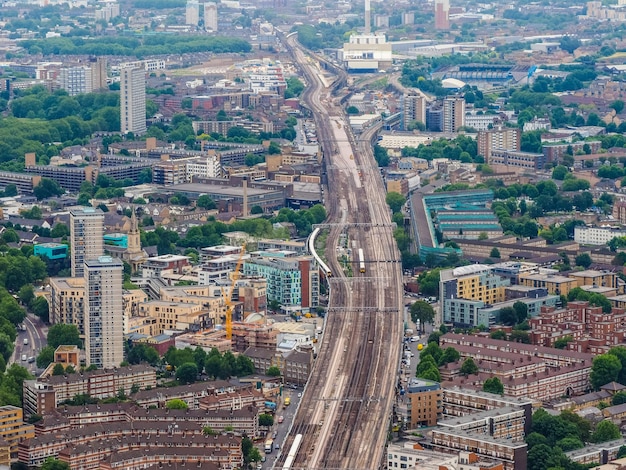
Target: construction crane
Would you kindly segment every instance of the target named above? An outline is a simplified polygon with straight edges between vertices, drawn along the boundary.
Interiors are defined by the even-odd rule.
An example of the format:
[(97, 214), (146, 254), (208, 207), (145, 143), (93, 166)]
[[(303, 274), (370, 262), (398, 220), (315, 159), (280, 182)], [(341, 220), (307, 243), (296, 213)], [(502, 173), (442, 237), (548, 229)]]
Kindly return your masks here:
[(236, 283), (239, 278), (240, 270), (245, 252), (246, 244), (244, 243), (241, 248), (241, 250), (235, 269), (232, 275), (232, 280), (231, 287), (229, 292), (225, 292), (224, 288), (221, 289), (223, 298), (225, 302), (226, 308), (225, 324), (226, 336), (228, 340), (232, 340), (232, 298), (234, 290)]

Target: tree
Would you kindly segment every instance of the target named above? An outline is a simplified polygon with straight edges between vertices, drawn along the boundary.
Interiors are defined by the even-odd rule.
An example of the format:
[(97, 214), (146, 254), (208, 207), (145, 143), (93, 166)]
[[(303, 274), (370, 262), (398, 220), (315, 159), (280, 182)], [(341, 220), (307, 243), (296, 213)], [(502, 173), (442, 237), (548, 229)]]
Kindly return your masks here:
[(349, 106), (346, 110), (347, 114), (354, 115), (358, 115), (360, 112), (358, 108), (354, 106)]
[(264, 211), (262, 207), (258, 205), (253, 205), (250, 210), (250, 214), (255, 215), (264, 213)]
[(18, 296), (23, 305), (30, 306), (33, 301), (35, 297), (34, 291), (34, 287), (30, 284), (26, 284), (21, 287), (18, 293)]
[(560, 48), (565, 51), (571, 54), (578, 48), (581, 46), (581, 41), (577, 37), (571, 36), (563, 36), (560, 41)]
[(490, 393), (498, 394), (503, 395), (504, 393), (504, 388), (502, 383), (498, 377), (492, 377), (487, 379), (486, 379), (483, 385), (483, 391)]
[(82, 348), (82, 343), (80, 339), (80, 334), (76, 325), (64, 324), (55, 324), (48, 329), (47, 339), (48, 345), (56, 349), (59, 345), (75, 345)]
[(40, 200), (48, 198), (54, 196), (60, 196), (65, 192), (57, 182), (51, 179), (47, 178), (41, 178), (41, 180), (37, 186), (33, 188), (33, 192), (37, 199)]
[(47, 323), (50, 319), (50, 308), (47, 301), (45, 297), (37, 297), (33, 302), (30, 307), (34, 314), (40, 318)]
[(528, 318), (528, 306), (524, 302), (518, 301), (513, 304), (513, 309), (515, 310), (517, 317), (518, 323), (521, 323)]
[(400, 194), (396, 192), (389, 192), (386, 196), (386, 201), (393, 213), (399, 212), (406, 201), (405, 197)]
[(497, 247), (493, 247), (490, 253), (490, 258), (500, 259), (501, 257), (501, 255), (499, 250)]
[(504, 307), (500, 309), (500, 321), (502, 324), (512, 326), (518, 323), (518, 318), (516, 313), (513, 307)]
[(622, 367), (620, 360), (616, 356), (609, 354), (604, 354), (597, 356), (593, 359), (592, 368), (590, 375), (590, 383), (594, 389), (598, 389), (603, 385), (617, 380)]
[(435, 317), (435, 312), (432, 306), (428, 303), (420, 300), (412, 304), (410, 308), (410, 313), (412, 321), (416, 323), (419, 321), (420, 323), (420, 328), (423, 333), (424, 330), (424, 323), (432, 323)]
[(63, 365), (59, 363), (56, 363), (52, 371), (52, 375), (57, 376), (64, 375), (65, 371), (65, 369)]
[(180, 399), (172, 399), (166, 402), (166, 408), (172, 410), (186, 410), (188, 409), (188, 405), (184, 400)]
[(17, 188), (15, 184), (9, 184), (5, 187), (4, 192), (4, 196), (6, 197), (10, 197), (17, 196), (18, 192)]
[(274, 423), (274, 419), (272, 415), (262, 413), (264, 414), (260, 414), (258, 419), (259, 421), (259, 426), (271, 427)]
[(210, 426), (204, 426), (202, 431), (204, 436), (213, 436), (218, 434), (217, 432), (213, 430)]
[(609, 420), (602, 420), (597, 426), (591, 437), (591, 441), (597, 443), (605, 442), (622, 438), (619, 427)]
[(490, 333), (490, 338), (493, 339), (502, 340), (506, 340), (507, 336), (505, 331), (501, 330), (497, 330)]
[(460, 358), (460, 353), (453, 347), (449, 347), (444, 350), (438, 362), (439, 367), (449, 363), (457, 362)]
[(196, 206), (205, 209), (209, 210), (217, 208), (216, 207), (216, 203), (207, 195), (201, 195), (196, 202)]
[(614, 405), (619, 405), (625, 403), (626, 403), (626, 392), (616, 392), (611, 399), (611, 405), (616, 406)]
[(587, 253), (582, 253), (578, 255), (577, 255), (575, 259), (576, 266), (580, 266), (586, 269), (592, 264), (592, 260), (589, 254)]
[(277, 377), (281, 376), (281, 371), (278, 367), (274, 366), (272, 366), (268, 368), (266, 374), (267, 375), (271, 377)]
[(471, 357), (467, 357), (464, 361), (462, 365), (461, 364), (460, 372), (465, 375), (470, 375), (477, 374), (479, 370), (478, 367), (475, 362)]
[(569, 335), (567, 335), (561, 338), (560, 338), (554, 342), (554, 347), (558, 349), (564, 349), (566, 348), (568, 343), (572, 341), (573, 341), (573, 337)]
[(53, 362), (54, 358), (54, 353), (55, 349), (51, 346), (47, 346), (42, 349), (37, 357), (36, 361), (37, 367), (42, 369), (46, 368), (49, 364)]
[(187, 362), (178, 367), (176, 371), (176, 378), (179, 382), (188, 384), (196, 381), (198, 374), (198, 366), (193, 362)]
[(615, 100), (608, 106), (611, 108), (615, 110), (616, 114), (619, 114), (623, 111), (625, 103), (621, 100)]
[(40, 468), (40, 470), (70, 470), (70, 466), (66, 463), (62, 461), (56, 459), (50, 456), (43, 464)]
[(567, 175), (569, 174), (569, 170), (566, 166), (562, 165), (558, 165), (553, 169), (552, 174), (552, 179), (557, 180), (564, 180)]

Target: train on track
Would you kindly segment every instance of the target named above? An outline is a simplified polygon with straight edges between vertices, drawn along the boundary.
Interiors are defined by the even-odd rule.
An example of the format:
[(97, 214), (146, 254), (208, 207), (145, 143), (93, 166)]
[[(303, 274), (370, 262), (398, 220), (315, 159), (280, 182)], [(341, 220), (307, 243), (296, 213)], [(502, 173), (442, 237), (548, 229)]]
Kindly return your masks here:
[(362, 248), (359, 248), (358, 251), (359, 271), (361, 273), (365, 273), (366, 271), (364, 257), (364, 253)]
[(313, 255), (321, 269), (327, 278), (332, 276), (332, 273), (330, 269), (319, 256), (315, 250), (315, 240), (320, 231), (320, 227), (314, 229), (312, 233), (309, 235), (308, 244), (308, 248), (309, 252)]
[(285, 462), (282, 468), (284, 470), (291, 470), (294, 462), (297, 455), (303, 438), (303, 434), (297, 434), (294, 439), (294, 440), (285, 460)]

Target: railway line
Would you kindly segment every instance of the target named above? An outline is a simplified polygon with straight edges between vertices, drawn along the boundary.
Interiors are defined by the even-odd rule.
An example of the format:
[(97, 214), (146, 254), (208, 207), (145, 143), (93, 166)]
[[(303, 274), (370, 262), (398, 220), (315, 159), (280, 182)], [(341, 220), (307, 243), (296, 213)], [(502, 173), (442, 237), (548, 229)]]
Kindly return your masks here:
[[(328, 211), (329, 233), (327, 239), (325, 269), (332, 273), (332, 278), (325, 332), (315, 364), (282, 454), (277, 460), (274, 469), (375, 469), (382, 460), (395, 388), (395, 377), (400, 359), (400, 341), (402, 333), (402, 289), (400, 264), (382, 180), (372, 154), (371, 141), (375, 128), (356, 138), (351, 132), (338, 98), (332, 95), (334, 84), (320, 77), (319, 70), (296, 43), (292, 35), (284, 41), (306, 78), (307, 87), (302, 97), (313, 113), (324, 155), (328, 186), (326, 205)], [(347, 236), (360, 255), (351, 277), (347, 276), (337, 259), (336, 250), (341, 234)], [(340, 72), (337, 82), (345, 82), (345, 72)], [(295, 439), (298, 449), (290, 449)]]

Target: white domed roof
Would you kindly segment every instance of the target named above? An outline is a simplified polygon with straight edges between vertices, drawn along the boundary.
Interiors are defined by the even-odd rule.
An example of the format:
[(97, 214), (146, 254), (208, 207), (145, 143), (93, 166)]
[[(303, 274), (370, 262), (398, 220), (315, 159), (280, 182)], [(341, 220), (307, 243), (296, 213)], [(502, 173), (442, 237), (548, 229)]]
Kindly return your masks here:
[(442, 81), (442, 87), (445, 88), (458, 89), (463, 88), (466, 84), (466, 83), (460, 80), (453, 78), (447, 78), (443, 80)]

